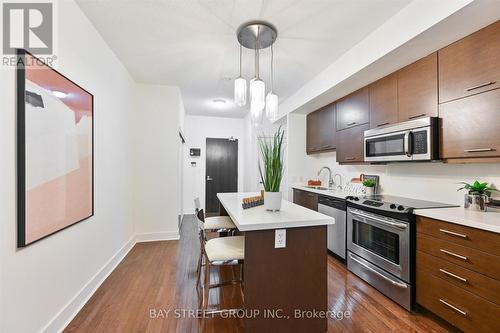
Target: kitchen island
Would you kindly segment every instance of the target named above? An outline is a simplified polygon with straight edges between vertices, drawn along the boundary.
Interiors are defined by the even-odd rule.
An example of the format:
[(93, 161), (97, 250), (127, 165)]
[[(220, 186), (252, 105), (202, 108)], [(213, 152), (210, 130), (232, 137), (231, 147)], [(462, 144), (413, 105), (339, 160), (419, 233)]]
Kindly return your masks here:
[[(264, 206), (242, 209), (242, 198), (258, 195), (255, 193), (219, 193), (217, 196), (220, 202), (220, 215), (230, 215), (239, 231), (245, 233), (244, 289), (245, 325), (245, 332), (252, 333), (256, 332), (263, 333), (298, 332), (323, 333), (327, 331), (327, 262), (326, 225), (335, 223), (333, 218), (283, 200), (281, 210), (277, 212), (266, 211)], [(285, 247), (278, 247), (280, 230), (286, 230), (282, 243)]]

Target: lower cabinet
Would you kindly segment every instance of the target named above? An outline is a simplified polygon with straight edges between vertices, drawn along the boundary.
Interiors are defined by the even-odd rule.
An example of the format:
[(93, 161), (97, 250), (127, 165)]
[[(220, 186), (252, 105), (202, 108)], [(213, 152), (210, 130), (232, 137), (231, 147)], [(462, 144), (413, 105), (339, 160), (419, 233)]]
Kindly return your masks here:
[(294, 188), (293, 197), (293, 201), (294, 203), (304, 207), (307, 208), (317, 211), (318, 209), (318, 195), (314, 193), (306, 191), (295, 189)]
[(417, 217), (416, 262), (416, 302), (462, 331), (467, 332), (499, 332), (499, 327), (497, 319), (500, 315), (500, 257), (498, 251), (500, 240), (500, 235), (485, 231), (422, 217)]

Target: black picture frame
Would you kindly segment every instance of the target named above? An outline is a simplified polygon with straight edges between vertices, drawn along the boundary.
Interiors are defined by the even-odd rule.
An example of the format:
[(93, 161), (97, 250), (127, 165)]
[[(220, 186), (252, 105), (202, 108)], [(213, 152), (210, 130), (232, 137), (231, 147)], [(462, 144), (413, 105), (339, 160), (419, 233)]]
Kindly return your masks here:
[[(94, 138), (95, 120), (94, 95), (61, 73), (45, 63), (45, 62), (24, 49), (16, 49), (17, 60), (16, 71), (16, 84), (17, 132), (17, 157), (16, 155), (17, 164), (17, 248), (23, 248), (42, 240), (90, 218), (94, 216), (95, 210), (95, 204), (94, 200), (95, 186), (94, 181), (95, 177), (94, 172)], [(26, 71), (25, 67), (26, 59), (27, 54), (51, 70), (90, 95), (92, 111), (91, 128), (92, 132), (91, 139), (91, 197), (91, 214), (88, 216), (42, 237), (28, 243), (26, 241), (26, 104)]]

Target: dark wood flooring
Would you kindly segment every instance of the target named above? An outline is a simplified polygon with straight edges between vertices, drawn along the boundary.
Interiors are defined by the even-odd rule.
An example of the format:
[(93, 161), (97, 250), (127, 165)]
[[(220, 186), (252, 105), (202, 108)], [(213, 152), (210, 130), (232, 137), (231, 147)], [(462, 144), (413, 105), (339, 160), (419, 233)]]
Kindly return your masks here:
[[(195, 272), (199, 249), (195, 223), (193, 216), (187, 216), (182, 224), (180, 241), (172, 241), (141, 243), (137, 244), (109, 277), (105, 281), (84, 307), (67, 327), (64, 332), (125, 332), (165, 332), (198, 333), (201, 322), (198, 318), (191, 318), (188, 311), (197, 309), (197, 292), (195, 286), (196, 277)], [(449, 332), (427, 314), (411, 314), (348, 271), (342, 263), (329, 256), (328, 263), (328, 287), (329, 309), (338, 314), (335, 319), (328, 320), (328, 332)], [(206, 333), (244, 333), (243, 319), (211, 318), (206, 320)], [(210, 301), (214, 305), (221, 303), (224, 307), (240, 307), (241, 297), (236, 286), (227, 286), (220, 290), (212, 289)], [(230, 278), (230, 271), (223, 271), (222, 278)], [(213, 282), (218, 280), (219, 272), (213, 272)]]

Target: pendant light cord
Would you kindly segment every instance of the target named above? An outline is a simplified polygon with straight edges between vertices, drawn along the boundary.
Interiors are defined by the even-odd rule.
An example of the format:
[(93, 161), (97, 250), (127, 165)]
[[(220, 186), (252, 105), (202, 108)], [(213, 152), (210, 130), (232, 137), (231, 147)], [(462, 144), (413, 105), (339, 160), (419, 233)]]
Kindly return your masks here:
[(271, 44), (271, 76), (270, 80), (271, 82), (271, 88), (270, 92), (273, 93), (273, 85), (274, 67), (274, 56), (273, 45)]
[(240, 43), (239, 52), (239, 77), (242, 77), (242, 46)]

